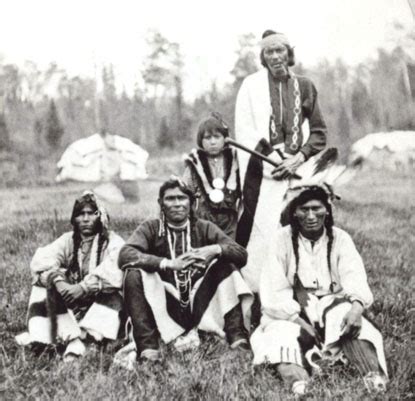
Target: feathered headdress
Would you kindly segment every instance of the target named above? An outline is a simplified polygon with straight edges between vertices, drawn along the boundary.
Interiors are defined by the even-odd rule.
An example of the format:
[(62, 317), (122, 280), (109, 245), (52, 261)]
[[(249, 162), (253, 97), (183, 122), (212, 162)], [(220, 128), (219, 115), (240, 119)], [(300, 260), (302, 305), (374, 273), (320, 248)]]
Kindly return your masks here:
[(313, 163), (307, 163), (301, 166), (297, 171), (302, 179), (295, 180), (291, 180), (290, 186), (284, 196), (281, 217), (281, 225), (289, 225), (293, 206), (299, 198), (304, 196), (320, 200), (331, 207), (332, 203), (335, 199), (341, 198), (333, 192), (333, 183), (343, 172), (343, 167), (334, 164), (338, 157), (338, 150), (335, 148), (329, 148), (315, 157)]
[(334, 200), (338, 200), (341, 198), (334, 193), (332, 186), (324, 182), (319, 184), (305, 184), (289, 188), (283, 198), (283, 204), (280, 221), (282, 226), (290, 224), (294, 208), (296, 207), (298, 202), (304, 203), (312, 199), (317, 199), (322, 201), (325, 205), (329, 206), (330, 212)]

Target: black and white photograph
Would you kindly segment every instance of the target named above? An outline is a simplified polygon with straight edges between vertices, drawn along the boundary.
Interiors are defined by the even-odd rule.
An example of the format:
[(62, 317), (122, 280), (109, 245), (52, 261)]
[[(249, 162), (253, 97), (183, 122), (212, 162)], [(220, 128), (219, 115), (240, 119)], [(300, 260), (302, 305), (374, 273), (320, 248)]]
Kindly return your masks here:
[(414, 330), (415, 312), (415, 0), (272, 0), (243, 1), (151, 0), (2, 0), (0, 9), (0, 400), (415, 400)]

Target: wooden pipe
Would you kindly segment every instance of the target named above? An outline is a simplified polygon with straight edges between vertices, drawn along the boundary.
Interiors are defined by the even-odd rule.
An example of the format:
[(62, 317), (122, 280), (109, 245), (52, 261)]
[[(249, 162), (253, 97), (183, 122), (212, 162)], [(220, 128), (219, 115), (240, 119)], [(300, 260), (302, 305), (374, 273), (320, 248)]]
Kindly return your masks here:
[[(226, 139), (225, 137), (225, 142), (230, 145), (240, 149), (250, 154), (271, 165), (277, 168), (281, 165), (280, 164), (259, 152), (251, 149), (235, 141), (234, 139), (227, 137)], [(300, 179), (302, 178), (298, 175), (294, 173), (294, 174), (291, 175), (291, 178)]]

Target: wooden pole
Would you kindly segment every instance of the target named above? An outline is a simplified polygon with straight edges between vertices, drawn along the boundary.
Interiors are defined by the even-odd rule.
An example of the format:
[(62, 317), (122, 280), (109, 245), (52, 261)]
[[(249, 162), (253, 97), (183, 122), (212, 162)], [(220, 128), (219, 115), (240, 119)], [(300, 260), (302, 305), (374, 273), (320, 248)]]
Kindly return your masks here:
[[(225, 139), (226, 143), (242, 150), (271, 165), (277, 168), (281, 165), (280, 164), (262, 154), (243, 145), (228, 137), (228, 138)], [(300, 175), (294, 174), (290, 178), (301, 179)]]

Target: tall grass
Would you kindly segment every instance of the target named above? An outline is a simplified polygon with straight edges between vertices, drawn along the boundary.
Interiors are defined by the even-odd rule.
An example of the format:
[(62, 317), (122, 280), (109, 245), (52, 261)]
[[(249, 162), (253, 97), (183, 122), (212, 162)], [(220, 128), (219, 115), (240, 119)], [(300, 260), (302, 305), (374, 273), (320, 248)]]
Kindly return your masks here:
[[(30, 287), (29, 262), (36, 248), (70, 228), (68, 221), (74, 197), (80, 193), (84, 184), (70, 184), (57, 187), (22, 189), (0, 192), (1, 217), (0, 230), (0, 361), (2, 370), (0, 386), (0, 399), (57, 399), (61, 400), (120, 399), (253, 399), (285, 400), (292, 396), (271, 368), (251, 368), (252, 354), (230, 350), (223, 340), (208, 335), (198, 350), (182, 356), (167, 346), (163, 346), (164, 360), (156, 366), (146, 362), (138, 364), (134, 373), (115, 368), (111, 363), (114, 352), (123, 345), (121, 340), (104, 348), (90, 347), (85, 358), (77, 366), (67, 366), (62, 363), (58, 350), (51, 348), (42, 352), (18, 347), (14, 341), (14, 336), (25, 329), (25, 316)], [(343, 199), (335, 210), (336, 223), (351, 233), (366, 263), (369, 280), (376, 300), (368, 313), (384, 333), (385, 347), (391, 379), (385, 399), (414, 399), (413, 322), (415, 311), (413, 299), (414, 281), (414, 218), (415, 206), (407, 203), (412, 195), (411, 179), (374, 173), (357, 178), (355, 182), (340, 190)], [(350, 367), (342, 367), (335, 370), (328, 368), (319, 376), (315, 376), (308, 399), (365, 399), (369, 397), (356, 370)], [(126, 239), (140, 220), (157, 215), (156, 202), (158, 183), (140, 183), (140, 202), (119, 206), (109, 205), (113, 228)]]

